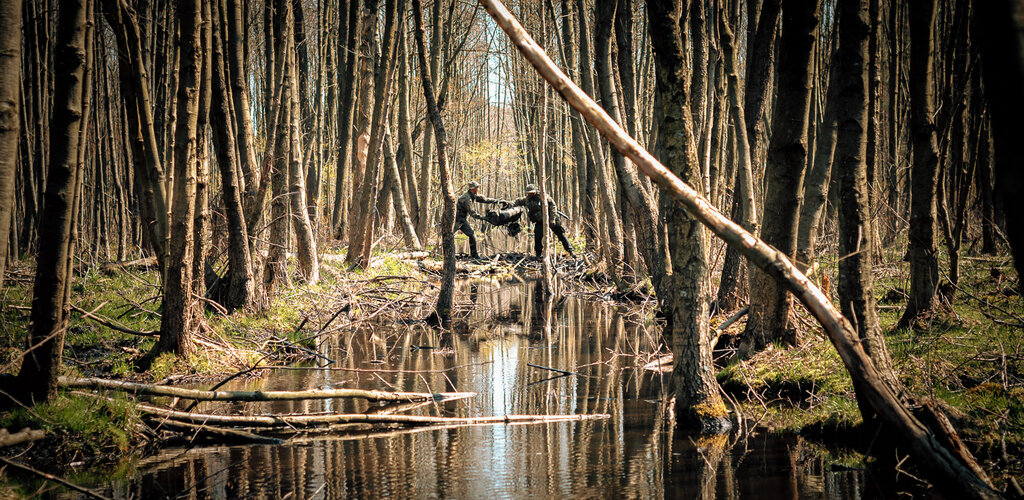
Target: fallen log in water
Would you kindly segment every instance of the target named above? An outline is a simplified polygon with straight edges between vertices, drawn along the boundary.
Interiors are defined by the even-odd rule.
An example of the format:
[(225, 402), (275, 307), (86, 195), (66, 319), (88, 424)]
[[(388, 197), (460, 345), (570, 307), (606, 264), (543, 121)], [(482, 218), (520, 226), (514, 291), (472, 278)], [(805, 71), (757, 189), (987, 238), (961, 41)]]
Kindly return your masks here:
[(270, 415), (221, 415), (189, 413), (141, 404), (137, 407), (144, 413), (155, 415), (169, 420), (197, 424), (233, 427), (267, 428), (272, 427), (313, 427), (344, 423), (362, 423), (420, 425), (447, 424), (488, 424), (511, 423), (534, 423), (609, 419), (609, 414), (533, 415), (509, 415), (485, 417), (443, 417), (419, 415), (353, 414), (292, 414)]
[(406, 392), (394, 392), (360, 389), (316, 389), (300, 391), (208, 391), (169, 386), (147, 384), (92, 378), (60, 377), (57, 384), (61, 387), (70, 388), (105, 389), (116, 390), (139, 394), (158, 396), (167, 396), (202, 401), (228, 401), (245, 402), (301, 400), (345, 398), (360, 398), (377, 401), (401, 401), (446, 400), (468, 398), (477, 394), (470, 392), (434, 393)]

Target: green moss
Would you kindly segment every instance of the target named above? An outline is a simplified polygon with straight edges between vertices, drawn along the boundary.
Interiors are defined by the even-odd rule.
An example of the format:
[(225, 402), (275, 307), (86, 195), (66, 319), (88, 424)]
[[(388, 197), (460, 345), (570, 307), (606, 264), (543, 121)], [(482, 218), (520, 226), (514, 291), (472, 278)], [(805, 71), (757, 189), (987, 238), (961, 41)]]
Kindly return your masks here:
[(0, 427), (15, 429), (27, 427), (44, 430), (58, 448), (58, 454), (78, 451), (82, 451), (88, 456), (113, 453), (128, 450), (133, 440), (132, 429), (138, 417), (134, 404), (124, 399), (105, 400), (67, 394), (61, 394), (52, 402), (35, 406), (30, 410), (18, 407), (0, 417)]

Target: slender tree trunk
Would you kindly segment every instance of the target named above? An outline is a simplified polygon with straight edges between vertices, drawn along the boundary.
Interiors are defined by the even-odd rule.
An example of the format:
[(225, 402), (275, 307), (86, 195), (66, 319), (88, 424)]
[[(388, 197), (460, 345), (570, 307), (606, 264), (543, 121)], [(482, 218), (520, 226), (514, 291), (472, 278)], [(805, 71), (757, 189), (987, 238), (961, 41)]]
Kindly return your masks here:
[(277, 66), (271, 73), (279, 77), (279, 99), (274, 99), (276, 120), (274, 146), (271, 158), (271, 213), (268, 255), (265, 262), (263, 276), (263, 292), (268, 300), (272, 299), (276, 289), (280, 284), (288, 282), (286, 253), (289, 243), (290, 196), (288, 190), (291, 144), (292, 103), (292, 86), (294, 80), (290, 77), (292, 58), (286, 57), (292, 49), (292, 40), (287, 22), (290, 0), (274, 0), (279, 3), (273, 19), (274, 32), (274, 59)]
[[(838, 293), (840, 310), (846, 318), (850, 318), (866, 351), (883, 381), (892, 393), (898, 395), (902, 393), (902, 388), (896, 377), (878, 321), (873, 284), (872, 264), (874, 256), (867, 170), (868, 123), (870, 106), (868, 81), (869, 69), (869, 44), (870, 28), (868, 0), (851, 0), (838, 4), (840, 39), (837, 63), (832, 70), (839, 73), (835, 81), (839, 88), (835, 93), (835, 116), (838, 128), (835, 152), (840, 194), (839, 221), (839, 254), (844, 257), (839, 261)], [(872, 420), (876, 416), (868, 398), (862, 394), (863, 388), (854, 386), (858, 392), (858, 403), (865, 420)]]
[[(812, 56), (816, 38), (820, 9), (820, 0), (786, 0), (783, 10), (783, 23), (786, 27), (780, 40), (780, 54), (778, 102), (783, 104), (776, 109), (765, 175), (767, 179), (762, 224), (762, 239), (791, 258), (795, 255), (798, 219), (803, 193), (803, 182), (808, 150), (807, 128), (811, 94)], [(741, 342), (741, 351), (747, 353), (760, 349), (772, 341), (779, 340), (794, 345), (797, 341), (792, 315), (792, 297), (786, 289), (764, 272), (750, 270), (750, 309), (746, 326)]]
[[(10, 0), (0, 5), (0, 278), (4, 277), (11, 240), (16, 240), (18, 231), (12, 231), (11, 224), (15, 207), (14, 195), (18, 156), (18, 146), (22, 113), (22, 102), (20, 92), (22, 29), (22, 0)], [(4, 286), (0, 279), (0, 292)]]
[[(241, 183), (236, 154), (241, 149), (236, 142), (240, 135), (231, 133), (232, 118), (227, 88), (228, 81), (225, 74), (227, 66), (221, 43), (225, 30), (223, 25), (217, 24), (214, 32), (212, 74), (213, 93), (212, 98), (211, 121), (212, 137), (221, 177), (222, 196), (227, 224), (228, 248), (227, 290), (220, 299), (223, 305), (229, 310), (239, 309), (250, 310), (255, 306), (255, 281), (250, 250), (247, 242), (248, 232), (243, 209)], [(219, 0), (220, 8), (225, 9), (225, 0)], [(228, 22), (232, 22), (229, 15)]]
[[(210, 215), (209, 134), (208, 129), (209, 113), (211, 105), (212, 13), (210, 2), (202, 2), (202, 16), (205, 21), (202, 25), (200, 42), (201, 58), (200, 80), (197, 111), (196, 150), (196, 205), (193, 229), (194, 247), (192, 257), (192, 269), (193, 279), (191, 285), (192, 294), (197, 298), (207, 297), (206, 268), (208, 244), (206, 235), (210, 225)], [(202, 316), (203, 304), (199, 302), (194, 302), (197, 318)]]
[[(770, 103), (769, 97), (773, 72), (776, 35), (780, 19), (781, 0), (763, 0), (755, 27), (753, 16), (748, 21), (753, 30), (748, 30), (749, 63), (745, 78), (744, 103), (745, 133), (747, 140), (747, 148), (753, 173), (760, 171), (764, 165), (766, 109)], [(737, 249), (730, 247), (726, 249), (718, 295), (719, 310), (732, 310), (737, 308), (747, 287), (740, 286), (746, 266)], [(743, 201), (756, 199), (756, 192), (750, 197), (743, 196), (738, 200), (734, 198), (732, 217), (742, 217), (748, 213), (754, 214), (755, 225), (751, 227), (753, 234), (757, 234), (756, 211), (753, 206), (745, 207)]]
[[(681, 205), (672, 203), (666, 216), (672, 267), (670, 309), (671, 344), (675, 360), (672, 379), (676, 401), (677, 423), (692, 426), (707, 432), (722, 432), (730, 427), (727, 411), (719, 393), (720, 389), (714, 375), (708, 320), (707, 252), (709, 243), (701, 226)], [(680, 178), (692, 186), (704, 186), (694, 137), (688, 85), (689, 69), (685, 62), (685, 45), (682, 24), (686, 14), (685, 2), (677, 0), (671, 5), (664, 2), (648, 3), (648, 16), (656, 63), (657, 83), (664, 105), (664, 113), (659, 126), (664, 138), (664, 163)]]
[(837, 138), (837, 102), (840, 90), (838, 53), (832, 59), (828, 81), (828, 89), (822, 121), (817, 128), (815, 149), (804, 189), (804, 199), (801, 207), (799, 220), (796, 264), (804, 269), (814, 264), (818, 235), (832, 174)]
[(447, 137), (436, 101), (425, 54), (423, 21), (420, 0), (412, 0), (412, 6), (415, 23), (415, 36), (422, 84), (429, 117), (437, 139), (437, 154), (444, 206), (442, 214), (441, 228), (442, 250), (444, 260), (442, 282), (434, 312), (428, 320), (445, 326), (450, 322), (454, 293), (455, 262), (454, 223), (455, 197), (451, 184), (446, 155)]
[(400, 180), (401, 176), (396, 156), (393, 150), (389, 129), (387, 128), (384, 141), (384, 165), (386, 169), (386, 175), (391, 177), (392, 195), (395, 211), (399, 218), (406, 246), (414, 250), (419, 250), (421, 245), (410, 215)]
[(174, 166), (174, 181), (170, 245), (166, 265), (160, 338), (141, 364), (146, 365), (159, 354), (171, 352), (181, 357), (188, 357), (193, 351), (192, 335), (197, 326), (196, 302), (192, 292), (192, 261), (195, 244), (193, 237), (194, 215), (196, 210), (197, 140), (197, 123), (203, 58), (201, 40), (203, 22), (199, 0), (183, 0), (177, 7), (177, 18), (180, 37), (181, 58), (177, 102), (178, 107), (176, 120)]
[[(385, 27), (374, 85), (375, 94), (369, 148), (366, 161), (363, 187), (358, 208), (359, 220), (353, 231), (363, 231), (362, 238), (353, 239), (353, 243), (360, 242), (360, 246), (350, 245), (347, 260), (357, 263), (365, 269), (369, 264), (374, 243), (376, 239), (376, 230), (384, 214), (377, 211), (378, 204), (376, 197), (381, 192), (380, 187), (382, 180), (382, 150), (386, 123), (390, 114), (390, 104), (392, 100), (392, 86), (395, 67), (395, 38), (399, 24), (398, 19), (405, 11), (396, 11), (395, 0), (387, 0), (385, 7)], [(381, 208), (387, 208), (385, 202)]]
[(347, 230), (345, 223), (348, 219), (346, 191), (350, 171), (353, 141), (351, 133), (356, 96), (356, 89), (355, 85), (357, 64), (356, 50), (358, 41), (358, 35), (361, 31), (361, 23), (359, 14), (360, 0), (348, 0), (347, 23), (343, 24), (347, 30), (344, 48), (338, 52), (344, 52), (345, 56), (344, 70), (338, 72), (341, 80), (338, 84), (341, 89), (338, 119), (338, 154), (336, 160), (334, 204), (332, 219), (333, 232), (336, 239), (343, 239)]
[(936, 0), (914, 0), (910, 5), (911, 63), (910, 78), (911, 108), (911, 124), (913, 135), (913, 162), (911, 172), (911, 207), (908, 256), (910, 261), (911, 283), (907, 307), (897, 326), (903, 328), (915, 325), (918, 319), (927, 319), (935, 310), (938, 304), (938, 251), (936, 239), (938, 164), (938, 154), (934, 113), (935, 103), (933, 84), (934, 61), (933, 56), (934, 42), (933, 27), (935, 22)]
[(49, 143), (50, 147), (45, 196), (39, 232), (39, 245), (28, 342), (29, 351), (22, 361), (17, 384), (21, 398), (30, 403), (42, 403), (55, 398), (68, 317), (70, 282), (72, 278), (73, 241), (76, 217), (75, 208), (78, 184), (81, 178), (83, 139), (89, 105), (90, 91), (88, 81), (92, 49), (90, 41), (92, 1), (87, 0), (69, 0), (61, 3), (58, 9), (58, 25), (54, 59), (55, 82)]
[(291, 109), (289, 127), (290, 148), (289, 162), (289, 196), (291, 203), (292, 226), (296, 236), (296, 249), (298, 268), (303, 280), (308, 284), (315, 284), (319, 279), (319, 269), (316, 242), (310, 219), (309, 206), (306, 198), (307, 192), (304, 180), (303, 155), (304, 148), (302, 147), (300, 121), (302, 117), (299, 87), (295, 85), (297, 73), (296, 52), (292, 49), (284, 56), (289, 58), (288, 73), (286, 77), (292, 80), (290, 100)]
[(355, 122), (354, 155), (351, 188), (352, 198), (350, 202), (348, 224), (348, 237), (349, 251), (346, 256), (346, 263), (356, 263), (362, 247), (362, 240), (366, 230), (360, 225), (365, 211), (365, 205), (361, 205), (368, 159), (373, 122), (373, 112), (375, 108), (374, 63), (378, 56), (377, 43), (377, 21), (379, 0), (366, 0), (362, 12), (362, 32), (360, 41), (358, 73), (359, 85)]
[[(257, 159), (254, 149), (254, 133), (253, 129), (248, 75), (249, 71), (245, 61), (246, 54), (243, 37), (247, 26), (243, 20), (242, 0), (227, 0), (226, 5), (227, 20), (226, 35), (227, 58), (219, 71), (225, 71), (230, 85), (232, 102), (224, 104), (235, 113), (225, 118), (233, 119), (235, 138), (233, 142), (237, 152), (237, 168), (241, 174), (241, 178), (236, 178), (244, 206), (248, 210), (262, 210), (262, 199), (257, 202), (256, 197), (260, 182)], [(268, 90), (273, 82), (267, 82)]]
[[(607, 233), (608, 266), (613, 278), (617, 280), (622, 268), (623, 250), (623, 231), (617, 213), (615, 201), (614, 187), (607, 173), (607, 163), (600, 137), (596, 134), (589, 134), (589, 144), (591, 155), (594, 159), (596, 186), (600, 197), (601, 209)], [(579, 29), (580, 80), (582, 90), (588, 94), (596, 97), (593, 81), (593, 68), (590, 50), (590, 32), (588, 25), (586, 4), (584, 0), (576, 0), (576, 11)]]

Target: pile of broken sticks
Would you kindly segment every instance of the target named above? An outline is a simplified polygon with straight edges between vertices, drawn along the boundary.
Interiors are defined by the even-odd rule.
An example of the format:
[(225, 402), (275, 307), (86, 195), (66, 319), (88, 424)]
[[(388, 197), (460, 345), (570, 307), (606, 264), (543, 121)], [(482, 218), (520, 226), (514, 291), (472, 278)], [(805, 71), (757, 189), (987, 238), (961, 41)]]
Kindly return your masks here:
[[(194, 404), (183, 411), (139, 402), (136, 407), (152, 429), (183, 434), (192, 439), (200, 437), (217, 441), (267, 443), (282, 443), (288, 438), (303, 433), (360, 431), (431, 426), (460, 426), (506, 424), (523, 424), (586, 420), (607, 419), (608, 414), (536, 415), (506, 415), (482, 417), (453, 417), (395, 414), (427, 405), (473, 397), (475, 392), (432, 393), (410, 392), (395, 392), (359, 389), (314, 389), (298, 391), (239, 391), (203, 390), (93, 378), (60, 377), (59, 383), (61, 387), (72, 389), (89, 389), (93, 391), (117, 391), (137, 396), (161, 396), (197, 401), (256, 402), (351, 398), (402, 403), (388, 408), (375, 408), (365, 413), (302, 413), (251, 415), (226, 415), (195, 413), (190, 411)], [(83, 393), (100, 399), (106, 397), (95, 392)]]

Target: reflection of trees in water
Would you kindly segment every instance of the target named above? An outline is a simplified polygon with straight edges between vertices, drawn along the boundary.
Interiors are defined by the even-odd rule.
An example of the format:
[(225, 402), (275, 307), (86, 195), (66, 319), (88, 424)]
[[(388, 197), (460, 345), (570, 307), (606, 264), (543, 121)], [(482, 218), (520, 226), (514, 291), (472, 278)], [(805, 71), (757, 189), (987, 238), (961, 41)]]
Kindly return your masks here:
[[(252, 386), (267, 389), (291, 389), (328, 386), (412, 390), (454, 390), (478, 392), (478, 396), (466, 401), (422, 405), (411, 413), (469, 416), (509, 413), (610, 413), (611, 421), (404, 431), (381, 437), (327, 435), (284, 446), (204, 447), (185, 452), (170, 450), (142, 465), (143, 477), (117, 483), (114, 497), (146, 498), (185, 491), (194, 498), (291, 498), (356, 497), (475, 497), (510, 496), (734, 498), (779, 492), (782, 496), (831, 494), (844, 499), (862, 482), (858, 474), (828, 475), (795, 438), (760, 435), (731, 448), (725, 438), (696, 438), (678, 433), (663, 414), (662, 388), (667, 387), (667, 375), (638, 369), (644, 360), (632, 355), (653, 353), (658, 343), (642, 316), (625, 316), (613, 306), (568, 299), (563, 303), (535, 300), (531, 286), (479, 286), (464, 328), (451, 333), (415, 325), (373, 325), (332, 338), (326, 350), (339, 368), (414, 370), (418, 373), (373, 373), (354, 371), (279, 371)], [(310, 411), (374, 411), (382, 406), (358, 400), (254, 403), (231, 406), (205, 403), (201, 411)], [(551, 378), (555, 373), (527, 367), (527, 363), (580, 372), (577, 376)], [(450, 347), (452, 355), (415, 347)], [(520, 321), (492, 321), (496, 316)], [(384, 364), (367, 363), (372, 359), (384, 359)]]

